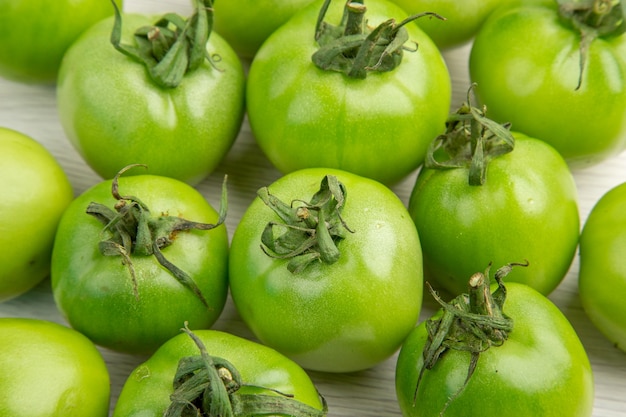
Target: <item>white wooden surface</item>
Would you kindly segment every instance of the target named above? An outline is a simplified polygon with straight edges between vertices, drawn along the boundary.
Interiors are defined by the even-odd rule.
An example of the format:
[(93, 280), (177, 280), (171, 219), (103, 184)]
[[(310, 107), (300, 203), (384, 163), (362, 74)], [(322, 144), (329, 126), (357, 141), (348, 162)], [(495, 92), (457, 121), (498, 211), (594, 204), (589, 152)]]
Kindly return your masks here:
[[(0, 126), (12, 128), (31, 136), (45, 145), (58, 160), (68, 174), (77, 195), (101, 179), (86, 165), (68, 142), (58, 120), (55, 103), (55, 91), (53, 86), (34, 86), (15, 83), (0, 79)], [(564, 281), (550, 297), (561, 309), (573, 324), (588, 352), (595, 376), (596, 394), (593, 417), (626, 416), (626, 355), (612, 346), (592, 325), (582, 310), (577, 291), (578, 260), (576, 259)], [(350, 374), (335, 374), (311, 373), (312, 378), (329, 402), (330, 416), (390, 417), (400, 415), (394, 392), (394, 370), (396, 357), (394, 356), (372, 369)], [(211, 203), (218, 205), (220, 183), (225, 172), (229, 175), (229, 211), (227, 226), (231, 235), (245, 209), (259, 187), (269, 184), (280, 176), (264, 157), (254, 142), (249, 125), (245, 122), (233, 148), (216, 172), (198, 187)], [(597, 166), (573, 173), (579, 188), (581, 221), (585, 220), (594, 203), (608, 190), (626, 180), (626, 153)], [(0, 304), (0, 317), (34, 317), (66, 324), (57, 311), (52, 298), (48, 279), (28, 293), (15, 299)], [(444, 52), (453, 80), (453, 94), (452, 105), (454, 109), (464, 100), (469, 81), (467, 71), (468, 46)], [(117, 353), (101, 349), (111, 373), (113, 405), (129, 372), (146, 358)], [(191, 11), (189, 0), (126, 0), (125, 11), (157, 13), (173, 11), (186, 15)], [(250, 338), (250, 332), (241, 321), (230, 301), (215, 328)], [(406, 204), (415, 178), (415, 173), (393, 188)], [(421, 320), (430, 316), (435, 306), (426, 295)]]

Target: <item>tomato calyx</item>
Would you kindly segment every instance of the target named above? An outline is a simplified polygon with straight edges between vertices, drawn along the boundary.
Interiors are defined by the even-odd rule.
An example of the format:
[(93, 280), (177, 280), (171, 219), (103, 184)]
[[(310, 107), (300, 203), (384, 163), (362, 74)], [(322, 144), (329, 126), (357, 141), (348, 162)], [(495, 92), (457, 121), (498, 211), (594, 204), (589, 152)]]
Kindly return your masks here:
[(298, 273), (305, 269), (311, 262), (319, 260), (330, 265), (339, 259), (340, 253), (337, 244), (346, 237), (346, 232), (352, 232), (341, 217), (341, 212), (345, 204), (346, 194), (346, 188), (335, 176), (327, 175), (322, 179), (319, 191), (315, 193), (309, 202), (294, 200), (288, 205), (270, 193), (266, 186), (256, 192), (260, 199), (278, 215), (283, 223), (269, 222), (264, 229), (261, 238), (262, 242), (261, 249), (270, 257), (281, 259), (290, 259), (286, 267), (293, 273)]
[[(321, 393), (319, 396), (323, 406), (322, 410), (318, 409), (294, 399), (292, 395), (283, 393), (274, 389), (246, 384), (242, 381), (242, 377), (232, 363), (225, 359), (209, 355), (203, 342), (189, 329), (186, 322), (185, 327), (181, 329), (192, 339), (200, 351), (199, 355), (184, 357), (179, 361), (173, 384), (174, 391), (170, 396), (171, 403), (162, 417), (211, 416), (236, 417), (268, 415), (282, 415), (294, 417), (323, 417), (327, 415), (327, 404)], [(239, 391), (243, 387), (250, 387), (268, 392), (266, 394), (256, 393), (243, 393)]]
[(478, 272), (469, 277), (468, 294), (461, 294), (448, 303), (442, 300), (428, 283), (429, 291), (442, 308), (442, 314), (437, 318), (433, 317), (426, 321), (426, 326), (428, 337), (422, 352), (423, 363), (419, 373), (415, 388), (413, 401), (414, 405), (417, 400), (419, 385), (426, 370), (432, 370), (436, 364), (449, 349), (467, 352), (471, 354), (467, 375), (463, 384), (448, 400), (441, 411), (440, 416), (444, 415), (446, 410), (453, 400), (460, 395), (469, 382), (476, 368), (481, 353), (492, 347), (501, 346), (507, 340), (509, 333), (513, 331), (513, 320), (502, 312), (507, 293), (502, 279), (516, 266), (528, 266), (528, 262), (507, 264), (497, 270), (494, 277), (499, 287), (491, 294), (489, 274), (491, 265), (483, 272)]
[(206, 47), (213, 25), (213, 15), (212, 0), (194, 0), (195, 10), (192, 16), (186, 19), (174, 13), (167, 13), (152, 26), (145, 26), (136, 30), (134, 34), (136, 45), (121, 44), (122, 26), (122, 20), (120, 11), (115, 1), (111, 0), (115, 10), (115, 19), (111, 37), (111, 44), (119, 51), (146, 66), (153, 81), (162, 88), (176, 88), (182, 81), (185, 74), (198, 68), (207, 59), (215, 69), (214, 58), (207, 52)]
[(580, 32), (581, 39), (579, 46), (579, 64), (580, 70), (576, 90), (580, 89), (582, 82), (583, 74), (590, 46), (596, 38), (604, 36), (617, 36), (626, 32), (626, 22), (623, 20), (626, 15), (626, 3), (621, 0), (557, 0), (559, 7), (559, 16)]
[(146, 165), (134, 164), (121, 169), (112, 180), (112, 195), (118, 201), (112, 209), (101, 203), (91, 202), (86, 209), (86, 213), (94, 217), (104, 225), (102, 232), (107, 237), (98, 243), (100, 253), (104, 256), (120, 256), (130, 272), (135, 298), (139, 299), (138, 287), (135, 270), (132, 260), (132, 256), (154, 256), (160, 264), (168, 270), (176, 280), (189, 289), (198, 297), (205, 306), (209, 307), (205, 298), (193, 279), (184, 271), (165, 258), (162, 249), (173, 244), (177, 233), (194, 229), (201, 230), (210, 230), (219, 226), (225, 221), (227, 206), (226, 176), (222, 187), (221, 204), (218, 220), (215, 224), (198, 223), (174, 216), (165, 215), (153, 216), (148, 206), (135, 196), (122, 196), (119, 192), (119, 177), (129, 169)]
[(436, 13), (428, 12), (412, 15), (398, 23), (394, 19), (390, 19), (373, 28), (368, 26), (365, 18), (366, 10), (362, 0), (353, 0), (346, 3), (340, 25), (334, 25), (327, 23), (324, 19), (331, 0), (325, 0), (318, 16), (315, 33), (315, 39), (320, 47), (312, 56), (312, 61), (319, 69), (341, 72), (351, 78), (365, 79), (369, 71), (386, 72), (395, 69), (402, 61), (403, 51), (417, 51), (418, 45), (415, 41), (415, 49), (410, 49), (404, 45), (410, 40), (405, 25), (423, 16), (435, 17), (444, 20), (446, 19)]
[(446, 122), (446, 131), (431, 142), (427, 151), (424, 164), (426, 168), (443, 169), (449, 169), (469, 167), (469, 185), (481, 185), (485, 182), (488, 162), (494, 158), (513, 151), (515, 141), (510, 129), (510, 123), (500, 124), (486, 117), (486, 106), (481, 109), (472, 106), (470, 94), (476, 86), (474, 82), (468, 91), (467, 100), (457, 111), (449, 116)]

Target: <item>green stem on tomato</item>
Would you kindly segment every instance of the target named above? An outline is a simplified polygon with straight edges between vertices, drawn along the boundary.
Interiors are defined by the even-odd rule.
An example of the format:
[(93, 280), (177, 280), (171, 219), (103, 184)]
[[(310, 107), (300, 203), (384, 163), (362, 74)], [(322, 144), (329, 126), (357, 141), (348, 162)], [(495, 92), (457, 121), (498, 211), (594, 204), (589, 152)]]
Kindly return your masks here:
[(481, 185), (485, 182), (488, 163), (491, 159), (510, 152), (514, 150), (514, 138), (509, 129), (510, 124), (499, 124), (486, 117), (486, 108), (479, 109), (471, 105), (470, 93), (476, 85), (472, 84), (468, 92), (467, 102), (462, 104), (458, 111), (449, 116), (446, 122), (446, 132), (431, 142), (425, 158), (425, 168), (448, 169), (469, 167), (469, 185)]
[(312, 56), (312, 61), (319, 69), (340, 72), (351, 78), (365, 78), (370, 71), (383, 72), (391, 71), (401, 64), (403, 51), (409, 49), (404, 46), (409, 40), (409, 35), (405, 25), (421, 17), (428, 16), (446, 20), (442, 16), (431, 12), (420, 13), (409, 17), (397, 24), (394, 19), (390, 19), (373, 28), (369, 27), (365, 18), (366, 8), (361, 0), (348, 1), (345, 6), (343, 16), (338, 26), (327, 23), (324, 19), (331, 0), (325, 0), (319, 13), (315, 31), (315, 39), (320, 47)]
[[(244, 383), (240, 374), (233, 364), (225, 359), (209, 355), (203, 342), (189, 329), (186, 322), (185, 327), (181, 329), (192, 339), (199, 350), (199, 354), (180, 359), (173, 382), (173, 392), (170, 396), (170, 404), (164, 413), (163, 417), (206, 416), (239, 417), (270, 415), (281, 415), (295, 417), (324, 417), (327, 413), (327, 405), (324, 398), (320, 395), (323, 406), (321, 410), (294, 399), (292, 395), (282, 393), (274, 389), (249, 385)], [(245, 386), (252, 387), (266, 391), (265, 393), (251, 394), (241, 393), (240, 389)]]

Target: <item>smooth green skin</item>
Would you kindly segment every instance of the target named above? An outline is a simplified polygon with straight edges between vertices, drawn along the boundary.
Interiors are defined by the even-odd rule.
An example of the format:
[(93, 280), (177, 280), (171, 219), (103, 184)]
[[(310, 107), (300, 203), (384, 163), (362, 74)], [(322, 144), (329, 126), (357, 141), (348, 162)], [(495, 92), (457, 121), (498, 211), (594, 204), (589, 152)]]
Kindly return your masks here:
[(621, 350), (626, 351), (626, 308), (623, 301), (623, 296), (626, 292), (626, 266), (623, 259), (626, 252), (626, 183), (615, 187), (605, 194), (596, 204), (587, 219), (580, 238), (580, 255), (579, 294), (585, 311), (593, 323), (605, 336)]
[(596, 164), (618, 153), (626, 147), (626, 36), (597, 39), (591, 44), (580, 89), (576, 90), (579, 74), (579, 34), (559, 19), (556, 1), (544, 1), (505, 9), (494, 13), (485, 23), (475, 39), (470, 56), (470, 73), (472, 81), (478, 84), (476, 92), (481, 101), (488, 106), (490, 117), (501, 122), (511, 122), (514, 129), (549, 143), (563, 155), (573, 169)]
[(577, 201), (577, 188), (564, 160), (553, 148), (541, 141), (516, 134), (515, 148), (511, 153), (492, 159), (488, 166), (485, 183), (481, 186), (469, 186), (467, 168), (445, 170), (425, 169), (419, 173), (409, 203), (409, 211), (416, 224), (423, 248), (425, 275), (428, 280), (454, 294), (466, 292), (468, 277), (492, 262), (497, 265), (528, 260), (530, 264), (527, 268), (515, 268), (504, 280), (524, 283), (546, 295), (553, 291), (565, 276), (575, 255), (579, 234), (580, 222)]
[[(428, 144), (442, 131), (449, 111), (451, 90), (449, 74), (440, 53), (430, 39), (416, 25), (407, 25), (411, 37), (406, 47), (413, 48), (418, 43), (418, 51), (404, 51), (402, 64), (393, 71), (368, 75), (366, 79), (351, 79), (343, 74), (319, 69), (310, 60), (318, 46), (314, 39), (315, 26), (321, 3), (316, 1), (275, 32), (263, 45), (252, 62), (248, 77), (247, 100), (249, 121), (257, 142), (270, 161), (283, 173), (310, 167), (329, 167), (348, 171), (389, 184), (399, 180), (417, 168), (422, 161)], [(368, 0), (366, 17), (371, 25), (376, 25), (393, 16), (400, 20), (407, 15), (396, 6), (383, 0)], [(326, 20), (338, 25), (345, 2), (336, 1), (331, 4)]]
[(306, 369), (330, 372), (349, 372), (369, 368), (387, 358), (398, 349), (402, 341), (415, 325), (421, 308), (423, 281), (421, 253), (419, 239), (409, 215), (402, 203), (389, 189), (374, 181), (345, 172), (328, 169), (305, 169), (285, 176), (269, 186), (270, 192), (287, 203), (295, 199), (309, 200), (318, 189), (325, 174), (334, 174), (347, 188), (347, 200), (341, 217), (354, 232), (339, 243), (340, 259), (333, 264), (312, 263), (299, 276), (287, 271), (286, 261), (267, 256), (261, 249), (261, 234), (267, 223), (279, 219), (258, 197), (250, 204), (234, 234), (231, 245), (230, 270), (230, 286), (232, 298), (243, 320), (260, 340), (294, 360)]
[[(285, 394), (293, 394), (295, 399), (317, 408), (322, 409), (318, 392), (307, 374), (295, 363), (274, 350), (263, 345), (223, 332), (212, 330), (191, 330), (200, 338), (211, 356), (220, 357), (231, 362), (240, 373), (244, 383), (276, 389)], [(113, 417), (161, 417), (169, 405), (173, 379), (180, 359), (199, 354), (198, 348), (187, 334), (179, 334), (164, 344), (145, 362), (137, 367), (130, 375), (124, 385), (114, 411)], [(245, 386), (240, 392), (258, 391)]]
[[(244, 76), (241, 62), (226, 42), (215, 33), (210, 36), (207, 49), (211, 54), (218, 54), (221, 60), (216, 60), (217, 70), (206, 61), (200, 68), (188, 74), (178, 87), (171, 89), (161, 88), (153, 82), (144, 66), (114, 49), (109, 40), (113, 22), (111, 17), (94, 26), (71, 47), (63, 61), (59, 75), (57, 98), (60, 120), (69, 139), (90, 166), (103, 178), (110, 179), (123, 167), (135, 163), (148, 164), (152, 173), (175, 178), (196, 185), (216, 168), (230, 148), (239, 132), (244, 112)], [(141, 26), (154, 24), (157, 18), (125, 13), (122, 18), (124, 43), (130, 44), (135, 30)]]
[(226, 40), (241, 57), (252, 58), (266, 39), (277, 29), (298, 11), (314, 0), (229, 0), (227, 1), (217, 1), (214, 6), (215, 13), (214, 18), (214, 30)]
[(34, 139), (14, 130), (0, 127), (0, 153), (4, 159), (0, 167), (0, 193), (3, 197), (0, 201), (0, 276), (0, 302), (13, 298), (28, 291), (50, 274), (50, 260), (55, 233), (62, 214), (74, 197), (71, 185), (65, 173), (52, 155)]
[(108, 370), (102, 357), (91, 341), (78, 332), (56, 323), (37, 319), (15, 318), (0, 318), (0, 415), (15, 417), (107, 417), (109, 409), (110, 385)]
[[(52, 256), (52, 291), (58, 308), (73, 327), (86, 335), (97, 344), (118, 351), (133, 353), (150, 353), (167, 340), (178, 333), (182, 323), (187, 320), (192, 328), (210, 328), (223, 310), (227, 294), (228, 236), (224, 225), (208, 231), (195, 230), (179, 232), (172, 244), (162, 250), (164, 257), (191, 276), (206, 299), (210, 308), (205, 307), (196, 295), (177, 281), (154, 257), (133, 255), (132, 259), (137, 279), (139, 300), (135, 298), (130, 272), (119, 256), (102, 256), (97, 245), (103, 238), (101, 222), (84, 212), (90, 202), (99, 202), (112, 208), (116, 201), (111, 195), (111, 181), (104, 181), (83, 192), (67, 209), (59, 226)], [(182, 182), (164, 177), (148, 175), (121, 177), (119, 184), (121, 195), (135, 195), (149, 207), (153, 216), (164, 213), (194, 221), (214, 224), (219, 216), (199, 192)]]
[[(44, 83), (53, 84), (56, 80), (60, 64), (65, 52), (81, 33), (97, 22), (113, 14), (114, 10), (110, 1), (92, 0), (3, 0), (0, 4), (0, 76), (16, 81), (28, 83)], [(121, 8), (123, 0), (115, 0)]]
[[(566, 318), (552, 302), (526, 285), (510, 282), (503, 312), (513, 319), (514, 327), (504, 344), (481, 353), (474, 373), (463, 392), (451, 402), (444, 417), (480, 416), (485, 417), (516, 416), (523, 417), (554, 417), (558, 416), (579, 417), (588, 417), (592, 415), (594, 395), (593, 374), (584, 348), (575, 331)], [(408, 337), (399, 353), (396, 368), (396, 391), (402, 413), (406, 417), (437, 417), (450, 396), (454, 395), (463, 384), (467, 375), (470, 358), (470, 353), (451, 350), (447, 351), (433, 368), (424, 372), (414, 406), (413, 401), (418, 374), (423, 362), (422, 352), (427, 336), (425, 323), (421, 323)]]
[(410, 14), (415, 14), (427, 11), (434, 12), (444, 17), (446, 21), (433, 18), (423, 18), (415, 21), (431, 38), (440, 49), (446, 49), (460, 46), (467, 43), (474, 37), (485, 20), (494, 9), (509, 2), (511, 0), (465, 0), (461, 1), (455, 0), (391, 0)]

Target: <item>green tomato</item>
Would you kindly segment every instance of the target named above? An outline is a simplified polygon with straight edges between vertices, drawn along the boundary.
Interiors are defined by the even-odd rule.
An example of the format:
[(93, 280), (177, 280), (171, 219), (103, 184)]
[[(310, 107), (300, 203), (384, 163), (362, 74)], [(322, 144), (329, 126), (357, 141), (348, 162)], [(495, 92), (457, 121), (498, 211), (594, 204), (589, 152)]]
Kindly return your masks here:
[(580, 256), (579, 293), (584, 308), (591, 321), (604, 335), (620, 349), (626, 351), (626, 310), (622, 297), (626, 290), (626, 266), (623, 261), (623, 255), (626, 249), (626, 184), (622, 184), (610, 190), (597, 202), (587, 219), (580, 238)]
[[(449, 417), (480, 416), (487, 417), (508, 416), (531, 417), (541, 416), (546, 417), (566, 416), (571, 417), (588, 417), (592, 415), (594, 389), (592, 369), (583, 346), (572, 326), (556, 306), (543, 295), (523, 284), (509, 283), (506, 288), (506, 297), (502, 310), (505, 321), (512, 322), (512, 328), (503, 339), (498, 337), (502, 331), (474, 322), (474, 328), (488, 338), (494, 338), (501, 344), (492, 344), (482, 351), (476, 352), (476, 345), (468, 351), (459, 348), (471, 346), (472, 338), (465, 333), (451, 333), (469, 342), (458, 343), (446, 337), (446, 344), (435, 363), (425, 367), (426, 362), (431, 364), (428, 346), (439, 346), (427, 329), (450, 313), (440, 311), (428, 321), (421, 323), (406, 339), (398, 356), (396, 367), (396, 391), (403, 416), (420, 417), (444, 416)], [(455, 328), (459, 329), (460, 315), (454, 318)], [(467, 300), (457, 305), (467, 306)], [(476, 368), (470, 370), (472, 361)]]
[(432, 39), (439, 48), (444, 49), (460, 46), (472, 40), (486, 19), (494, 9), (512, 0), (466, 0), (462, 1), (454, 0), (391, 0), (410, 14), (427, 11), (434, 12), (444, 17), (447, 21), (441, 21), (437, 19), (422, 19), (416, 22)]
[(215, 29), (233, 48), (241, 57), (252, 58), (266, 39), (292, 16), (314, 0), (231, 0), (215, 2)]
[[(21, 82), (36, 83), (54, 83), (64, 54), (81, 33), (97, 22), (113, 14), (114, 9), (109, 1), (93, 0), (3, 0), (0, 4), (0, 76)], [(118, 5), (122, 6), (122, 0), (115, 0)]]
[(13, 318), (0, 318), (0, 415), (15, 417), (107, 417), (109, 410), (110, 386), (108, 370), (102, 356), (92, 343), (82, 334), (59, 324), (37, 319)]
[[(421, 307), (423, 281), (420, 242), (413, 223), (403, 204), (393, 192), (379, 182), (339, 170), (311, 168), (294, 172), (283, 177), (268, 187), (259, 190), (259, 195), (246, 210), (233, 236), (230, 255), (230, 286), (232, 298), (240, 315), (259, 340), (291, 358), (305, 368), (331, 372), (349, 372), (371, 367), (392, 355), (415, 324)], [(333, 212), (332, 217), (324, 208), (323, 223), (330, 225), (333, 243), (320, 224), (318, 210), (302, 202), (316, 203), (313, 197), (327, 179), (331, 185), (334, 177), (346, 188), (341, 214)], [(274, 225), (282, 219), (266, 201), (278, 198), (286, 205), (282, 209), (297, 217), (294, 222)], [(334, 191), (331, 202), (339, 200), (338, 186), (329, 188)], [(266, 240), (273, 234), (278, 238), (274, 244)], [(320, 237), (314, 245), (311, 237)], [(285, 252), (294, 252), (292, 258)]]
[(45, 148), (32, 138), (21, 133), (7, 128), (0, 128), (0, 153), (3, 157), (3, 162), (0, 166), (0, 177), (2, 181), (0, 188), (2, 196), (0, 203), (0, 267), (0, 302), (17, 296), (29, 290), (49, 275), (50, 269), (50, 260), (55, 233), (62, 214), (73, 198), (73, 190), (66, 175), (56, 160)]
[(531, 262), (529, 267), (515, 270), (506, 278), (510, 281), (522, 282), (545, 294), (552, 292), (564, 278), (574, 258), (578, 240), (580, 223), (578, 210), (576, 185), (565, 161), (555, 150), (544, 142), (515, 133), (515, 146), (513, 151), (493, 158), (488, 162), (485, 181), (483, 185), (468, 185), (468, 167), (453, 169), (424, 168), (418, 175), (409, 203), (409, 211), (416, 224), (423, 248), (425, 277), (454, 294), (464, 293), (468, 276), (490, 263), (503, 264), (512, 259)]
[[(534, 1), (496, 11), (485, 23), (475, 39), (470, 56), (470, 78), (478, 84), (477, 94), (489, 110), (491, 117), (502, 122), (511, 122), (515, 130), (548, 142), (559, 151), (573, 168), (589, 166), (617, 154), (626, 147), (626, 82), (626, 37), (617, 32), (608, 33), (591, 40), (588, 49), (581, 54), (581, 36), (568, 20), (559, 14), (558, 1)], [(614, 20), (597, 18), (609, 22)]]
[[(315, 53), (321, 59), (328, 56), (339, 57), (337, 64), (345, 67), (345, 54), (338, 54), (331, 41), (321, 49), (315, 39), (316, 25), (322, 2), (316, 1), (293, 17), (270, 37), (255, 56), (250, 68), (247, 87), (247, 102), (249, 121), (257, 142), (270, 161), (283, 173), (305, 168), (328, 167), (348, 171), (389, 184), (399, 180), (417, 168), (422, 161), (429, 142), (441, 132), (450, 106), (450, 78), (443, 58), (434, 44), (416, 25), (407, 24), (397, 31), (408, 36), (403, 48), (384, 58), (370, 57), (369, 65), (362, 68), (355, 59), (353, 77), (337, 71), (320, 69), (311, 59)], [(400, 8), (384, 0), (367, 0), (365, 18), (371, 28), (393, 17), (399, 21), (408, 16)], [(326, 27), (339, 25), (346, 2), (331, 2), (327, 15)], [(398, 66), (386, 72), (367, 70), (383, 66), (380, 62), (398, 58), (402, 57)], [(351, 8), (358, 3), (348, 3)]]
[[(258, 394), (267, 394), (269, 390), (277, 390), (282, 394), (292, 395), (293, 399), (319, 410), (323, 408), (318, 392), (308, 376), (298, 365), (274, 350), (263, 345), (223, 332), (212, 330), (197, 330), (193, 332), (205, 347), (208, 355), (226, 360), (232, 364), (239, 373), (244, 384), (237, 393)], [(140, 365), (131, 373), (123, 387), (113, 413), (113, 417), (162, 417), (170, 404), (173, 391), (173, 382), (180, 359), (200, 355), (200, 349), (188, 335), (180, 334), (163, 344), (147, 361)]]
[(129, 197), (113, 198), (111, 181), (104, 181), (90, 188), (72, 202), (61, 219), (52, 254), (52, 290), (56, 304), (73, 328), (82, 332), (97, 344), (122, 352), (149, 353), (178, 333), (181, 323), (187, 321), (196, 328), (207, 328), (213, 325), (223, 310), (227, 294), (228, 236), (224, 224), (209, 230), (203, 230), (195, 223), (174, 223), (184, 220), (217, 226), (222, 220), (200, 193), (185, 183), (170, 178), (151, 175), (140, 175), (118, 179), (119, 194)]
[[(116, 49), (110, 42), (114, 21), (111, 17), (99, 23), (86, 32), (70, 49), (64, 58), (59, 75), (57, 99), (60, 119), (68, 138), (93, 169), (105, 179), (110, 179), (125, 166), (136, 163), (146, 164), (154, 174), (172, 177), (193, 184), (198, 183), (216, 168), (230, 148), (239, 132), (244, 112), (244, 75), (241, 62), (226, 42), (215, 33), (211, 32), (205, 52), (211, 54), (212, 64), (202, 55), (199, 67), (187, 72), (176, 87), (160, 85), (150, 76), (151, 72), (141, 63)], [(132, 45), (134, 31), (140, 27), (153, 25), (156, 19), (142, 15), (124, 14), (122, 18), (122, 45)], [(155, 61), (151, 54), (146, 60)]]

